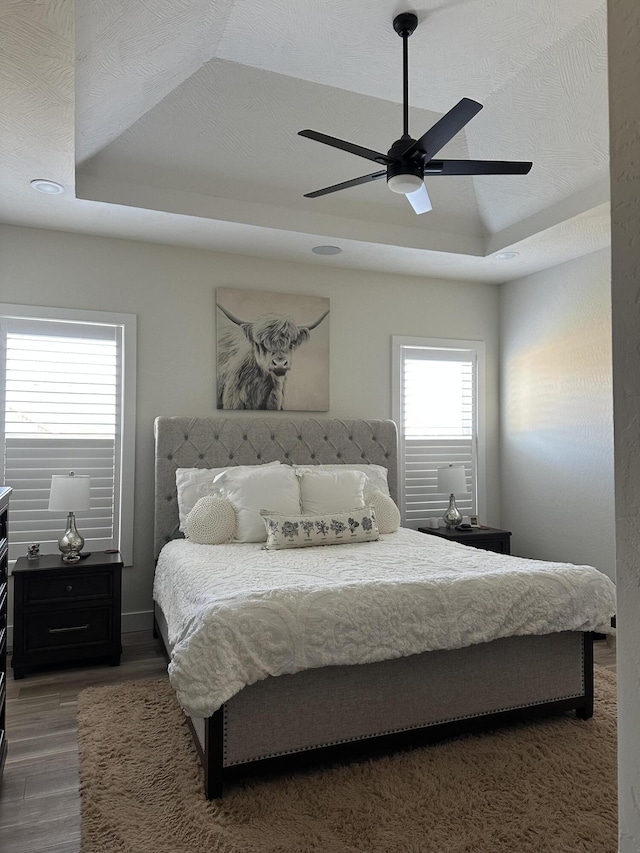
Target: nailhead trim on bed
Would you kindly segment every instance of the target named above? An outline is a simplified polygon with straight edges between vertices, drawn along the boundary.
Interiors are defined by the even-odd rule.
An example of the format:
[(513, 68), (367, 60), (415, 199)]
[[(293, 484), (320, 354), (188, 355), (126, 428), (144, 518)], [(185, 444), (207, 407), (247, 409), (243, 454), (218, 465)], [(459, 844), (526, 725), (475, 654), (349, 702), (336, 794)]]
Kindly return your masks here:
[(223, 704), (223, 766), (228, 767), (285, 755), (308, 751), (312, 749), (337, 745), (408, 731), (464, 720), (482, 717), (489, 713), (501, 713), (525, 707), (531, 708), (551, 702), (579, 698), (584, 695), (586, 687), (585, 680), (585, 651), (584, 642), (580, 641), (581, 682), (579, 691), (552, 697), (547, 697), (534, 702), (509, 704), (493, 709), (489, 712), (485, 710), (475, 713), (447, 716), (433, 720), (419, 722), (406, 726), (388, 728), (340, 739), (332, 739), (287, 750), (271, 752), (238, 760), (228, 760), (228, 721), (227, 706)]
[[(433, 721), (418, 723), (403, 727), (388, 729), (371, 733), (309, 745), (299, 748), (263, 754), (246, 760), (227, 761), (227, 749), (226, 745), (227, 731), (227, 716), (225, 707), (224, 720), (224, 735), (225, 741), (223, 757), (223, 766), (227, 767), (270, 758), (307, 751), (311, 749), (326, 747), (407, 731), (439, 725), (446, 723), (486, 716), (487, 712), (482, 712), (444, 718)], [(500, 713), (525, 707), (530, 708), (550, 702), (582, 697), (583, 693), (578, 692), (557, 697), (553, 697), (538, 701), (529, 703), (525, 706), (518, 704), (497, 708), (489, 713)]]

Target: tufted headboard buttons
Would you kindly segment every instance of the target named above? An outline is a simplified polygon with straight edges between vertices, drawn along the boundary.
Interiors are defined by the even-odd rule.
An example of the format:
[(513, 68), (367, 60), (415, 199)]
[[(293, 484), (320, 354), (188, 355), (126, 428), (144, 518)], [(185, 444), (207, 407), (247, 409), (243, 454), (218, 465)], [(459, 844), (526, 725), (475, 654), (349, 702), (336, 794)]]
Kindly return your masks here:
[(155, 524), (154, 551), (156, 559), (165, 543), (180, 536), (175, 478), (176, 468), (192, 467), (211, 468), (232, 465), (260, 464), (277, 461), (287, 464), (329, 464), (370, 463), (387, 467), (390, 493), (397, 503), (397, 432), (395, 422), (388, 420), (347, 420), (240, 418), (208, 418), (158, 417), (155, 422)]

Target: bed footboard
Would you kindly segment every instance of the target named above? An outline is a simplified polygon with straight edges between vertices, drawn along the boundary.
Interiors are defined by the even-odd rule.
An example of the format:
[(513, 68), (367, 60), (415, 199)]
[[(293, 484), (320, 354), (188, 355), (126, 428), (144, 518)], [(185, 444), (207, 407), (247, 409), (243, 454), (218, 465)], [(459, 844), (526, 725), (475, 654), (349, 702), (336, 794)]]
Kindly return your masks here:
[[(210, 799), (222, 797), (223, 786), (234, 779), (265, 772), (278, 772), (312, 764), (348, 760), (355, 757), (426, 743), (466, 732), (495, 727), (529, 716), (572, 710), (584, 720), (593, 715), (593, 640), (589, 633), (567, 632), (549, 635), (505, 638), (456, 650), (437, 651), (364, 665), (327, 667), (266, 679), (242, 690), (208, 719), (188, 719), (205, 773), (205, 795)], [(166, 631), (160, 611), (157, 630), (166, 642)]]

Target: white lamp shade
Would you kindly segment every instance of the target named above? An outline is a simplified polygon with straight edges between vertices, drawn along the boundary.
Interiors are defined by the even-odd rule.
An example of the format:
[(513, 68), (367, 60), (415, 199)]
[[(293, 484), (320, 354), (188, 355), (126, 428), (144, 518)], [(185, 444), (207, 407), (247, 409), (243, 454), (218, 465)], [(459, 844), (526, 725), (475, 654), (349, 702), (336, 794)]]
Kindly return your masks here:
[(448, 494), (467, 493), (468, 491), (464, 466), (449, 465), (437, 468), (438, 482), (438, 492)]
[(48, 510), (53, 511), (76, 512), (90, 510), (90, 475), (52, 475), (52, 479)]

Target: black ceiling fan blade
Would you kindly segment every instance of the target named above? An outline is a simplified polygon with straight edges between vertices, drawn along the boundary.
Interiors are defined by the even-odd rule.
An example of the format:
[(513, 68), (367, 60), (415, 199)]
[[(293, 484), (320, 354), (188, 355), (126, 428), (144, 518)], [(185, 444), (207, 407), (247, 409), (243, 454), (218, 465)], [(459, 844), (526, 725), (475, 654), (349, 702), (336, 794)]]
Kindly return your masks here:
[(365, 148), (340, 139), (329, 136), (312, 130), (307, 129), (297, 133), (299, 135), (348, 152), (384, 165), (391, 163), (392, 159), (388, 157), (388, 155)]
[(369, 174), (355, 179), (331, 186), (309, 193), (305, 194), (305, 197), (310, 198), (314, 198), (331, 193), (373, 181), (387, 176), (386, 170)]
[(425, 165), (424, 175), (432, 176), (443, 175), (447, 176), (458, 175), (521, 175), (528, 174), (532, 167), (533, 162), (507, 161), (459, 160), (433, 160)]
[(419, 139), (411, 144), (398, 155), (404, 158), (413, 156), (416, 152), (422, 152), (429, 161), (483, 108), (481, 104), (468, 98), (463, 98)]

